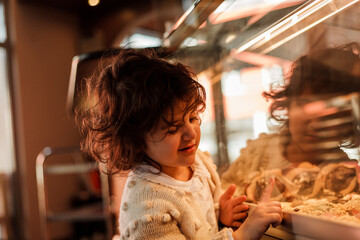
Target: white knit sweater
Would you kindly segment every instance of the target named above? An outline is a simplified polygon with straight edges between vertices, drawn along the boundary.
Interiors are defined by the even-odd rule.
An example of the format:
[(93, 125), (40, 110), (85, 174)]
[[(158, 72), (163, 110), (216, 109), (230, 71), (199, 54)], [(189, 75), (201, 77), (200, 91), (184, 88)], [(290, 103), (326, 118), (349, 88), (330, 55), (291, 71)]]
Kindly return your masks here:
[[(124, 191), (120, 209), (119, 227), (121, 235), (121, 239), (169, 239), (173, 240), (180, 239), (194, 239), (198, 240), (223, 239), (233, 239), (229, 235), (230, 229), (224, 227), (220, 232), (216, 229), (215, 231), (204, 215), (198, 203), (190, 199), (184, 190), (154, 182), (138, 174), (130, 174), (127, 180)], [(221, 192), (219, 177), (217, 173), (216, 168), (208, 154), (197, 150), (197, 158), (200, 159), (210, 174), (208, 181), (214, 201), (217, 218), (219, 214), (219, 199)]]

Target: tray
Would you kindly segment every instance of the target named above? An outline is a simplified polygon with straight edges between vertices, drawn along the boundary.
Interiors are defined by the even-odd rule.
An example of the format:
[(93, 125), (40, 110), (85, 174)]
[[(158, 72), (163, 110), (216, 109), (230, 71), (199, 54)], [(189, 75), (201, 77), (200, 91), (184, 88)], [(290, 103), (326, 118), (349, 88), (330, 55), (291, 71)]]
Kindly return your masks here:
[[(270, 227), (266, 233), (268, 235), (282, 239), (290, 240), (293, 239), (316, 239), (337, 240), (344, 239), (355, 240), (360, 239), (360, 225), (350, 223), (348, 224), (342, 221), (338, 221), (331, 219), (326, 219), (322, 217), (301, 214), (297, 213), (283, 212), (283, 220), (282, 224), (275, 228)], [(249, 215), (256, 206), (256, 204), (250, 203), (245, 203), (250, 206)]]

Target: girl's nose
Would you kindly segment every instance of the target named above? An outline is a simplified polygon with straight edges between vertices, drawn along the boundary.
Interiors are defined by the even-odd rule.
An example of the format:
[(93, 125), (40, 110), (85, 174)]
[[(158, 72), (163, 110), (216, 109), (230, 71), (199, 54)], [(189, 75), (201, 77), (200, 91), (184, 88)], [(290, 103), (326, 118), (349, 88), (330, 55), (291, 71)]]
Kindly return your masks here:
[(186, 123), (184, 126), (184, 129), (182, 137), (183, 137), (183, 140), (191, 140), (195, 138), (196, 138), (197, 134), (196, 129), (195, 131), (195, 127), (194, 125), (190, 123)]

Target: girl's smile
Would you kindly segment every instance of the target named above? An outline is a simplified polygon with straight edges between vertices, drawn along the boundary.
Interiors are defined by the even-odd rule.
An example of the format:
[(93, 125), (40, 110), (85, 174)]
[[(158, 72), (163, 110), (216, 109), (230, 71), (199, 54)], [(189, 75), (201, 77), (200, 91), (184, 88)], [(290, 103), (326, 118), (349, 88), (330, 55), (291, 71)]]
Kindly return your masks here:
[(192, 145), (188, 145), (187, 147), (182, 148), (177, 151), (179, 151), (183, 153), (189, 154), (190, 152), (190, 154), (194, 152), (196, 149), (196, 144), (190, 144)]

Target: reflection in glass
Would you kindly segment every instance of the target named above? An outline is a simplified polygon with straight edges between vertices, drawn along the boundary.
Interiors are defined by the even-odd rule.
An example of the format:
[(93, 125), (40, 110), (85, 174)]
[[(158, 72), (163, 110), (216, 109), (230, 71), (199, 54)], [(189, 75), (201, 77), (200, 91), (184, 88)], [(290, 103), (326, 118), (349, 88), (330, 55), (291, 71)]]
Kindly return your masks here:
[[(217, 139), (218, 147), (225, 143), (230, 162), (228, 169), (221, 176), (224, 191), (231, 184), (237, 184), (236, 196), (247, 194), (248, 200), (256, 203), (270, 176), (276, 177), (276, 188), (273, 194), (273, 199), (282, 201), (283, 209), (288, 213), (297, 213), (321, 216), (345, 223), (356, 223), (358, 231), (360, 224), (360, 177), (359, 173), (360, 121), (359, 99), (360, 89), (360, 48), (358, 43), (351, 44), (342, 49), (348, 53), (318, 52), (319, 50), (328, 49), (359, 41), (359, 26), (360, 2), (355, 0), (286, 1), (224, 1), (194, 33), (186, 36), (193, 44), (183, 45), (182, 55), (192, 60), (190, 65), (202, 73), (208, 73), (213, 84), (213, 88), (219, 89), (218, 83), (221, 79), (221, 91), (216, 92), (221, 96), (214, 97), (215, 115), (224, 117), (216, 119), (216, 134), (223, 133), (225, 137)], [(307, 234), (315, 239), (357, 239), (359, 235), (352, 237), (339, 235), (327, 237), (326, 232), (319, 230)], [(300, 234), (305, 233), (307, 229), (302, 227)], [(338, 231), (343, 235), (352, 231)], [(264, 91), (272, 94), (265, 95), (268, 102), (264, 98)], [(278, 239), (287, 239), (284, 235)], [(290, 227), (289, 232), (295, 230)]]

